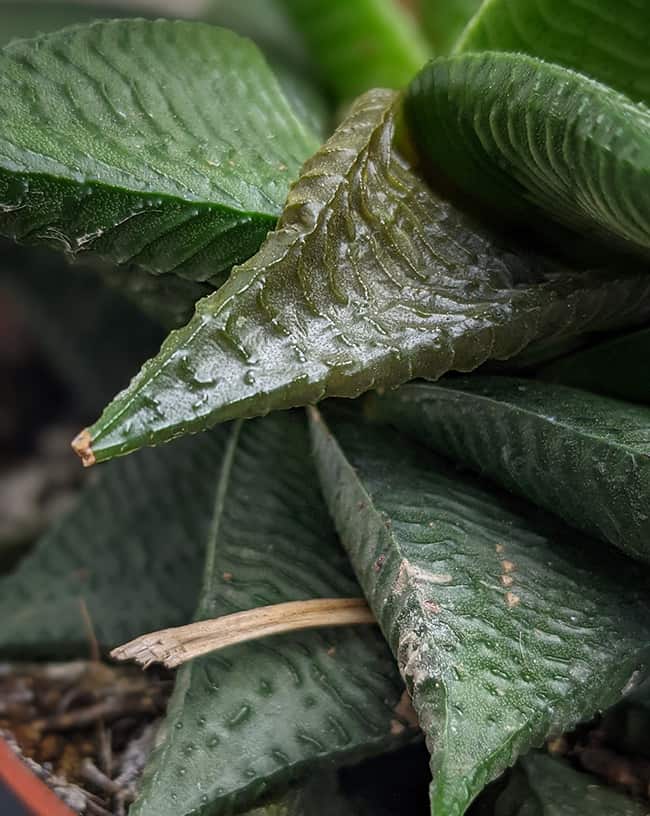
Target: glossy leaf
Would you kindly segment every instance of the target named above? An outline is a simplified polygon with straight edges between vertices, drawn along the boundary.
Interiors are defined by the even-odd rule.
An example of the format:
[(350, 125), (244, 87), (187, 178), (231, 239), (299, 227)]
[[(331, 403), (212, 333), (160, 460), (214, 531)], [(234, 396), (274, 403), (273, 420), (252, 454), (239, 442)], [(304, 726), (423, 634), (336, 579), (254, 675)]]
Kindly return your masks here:
[(494, 816), (582, 816), (586, 814), (593, 816), (647, 816), (647, 806), (624, 795), (590, 775), (574, 770), (568, 762), (558, 760), (537, 752), (532, 752), (521, 761), (513, 773), (506, 788), (499, 796), (495, 804)]
[(449, 53), (453, 48), (465, 27), (481, 5), (482, 0), (419, 0), (419, 11), (423, 27), (434, 48), (437, 55)]
[(574, 69), (618, 90), (637, 102), (650, 103), (650, 2), (646, 0), (624, 0), (615, 4), (608, 0), (486, 0), (456, 45), (456, 51), (498, 51), (521, 52)]
[(650, 660), (648, 580), (632, 561), (539, 513), (531, 506), (493, 490), (391, 431), (334, 418), (329, 426), (314, 412), (312, 431), (316, 458), (326, 500), (366, 596), (397, 659), (432, 754), (431, 808), (434, 815), (460, 816), (481, 788), (532, 746), (617, 700), (630, 677)]
[(370, 89), (378, 87), (396, 89), (403, 88), (429, 58), (429, 52), (412, 19), (392, 0), (281, 0), (295, 26), (304, 38), (311, 56), (320, 70), (322, 80), (340, 100), (349, 100)]
[(565, 521), (617, 546), (634, 557), (650, 562), (650, 408), (617, 401), (577, 389), (516, 378), (476, 376), (449, 380), (438, 384), (412, 384), (375, 402), (375, 412), (441, 453), (490, 477), (509, 490), (562, 517)]
[(612, 90), (571, 70), (520, 54), (487, 52), (440, 59), (429, 64), (410, 85), (404, 103), (405, 116), (419, 153), (467, 195), (513, 221), (536, 226), (538, 221), (549, 219), (596, 240), (648, 257), (650, 253), (650, 111)]
[(643, 329), (636, 332), (621, 335), (565, 356), (542, 369), (540, 376), (545, 379), (627, 400), (650, 404), (650, 379), (645, 375), (650, 357), (650, 329)]
[(149, 451), (106, 467), (82, 492), (76, 506), (46, 533), (13, 574), (0, 579), (0, 652), (25, 659), (26, 654), (55, 658), (88, 653), (88, 635), (80, 602), (85, 601), (99, 644), (108, 649), (145, 631), (187, 623), (191, 617), (201, 582), (201, 572), (215, 496), (215, 484), (229, 431), (225, 427), (198, 439), (189, 439), (159, 451)]
[(253, 254), (279, 215), (290, 183), (318, 143), (293, 114), (272, 73), (253, 44), (228, 31), (198, 23), (138, 20), (101, 22), (12, 43), (0, 52), (0, 232), (19, 241), (49, 243), (74, 256), (92, 252), (118, 263), (133, 263), (154, 274), (174, 272), (182, 277), (221, 283), (231, 266)]
[(353, 397), (373, 387), (393, 386), (419, 375), (435, 379), (451, 368), (470, 371), (488, 358), (508, 358), (536, 338), (569, 336), (615, 323), (637, 322), (650, 313), (650, 276), (645, 274), (572, 273), (533, 256), (517, 255), (446, 202), (436, 197), (393, 149), (393, 94), (380, 90), (361, 97), (339, 129), (304, 167), (300, 181), (292, 188), (278, 231), (272, 232), (258, 254), (236, 270), (220, 290), (199, 302), (194, 319), (184, 328), (171, 334), (157, 354), (76, 445), (87, 462), (98, 461), (185, 433), (196, 432), (224, 420), (314, 402), (326, 396)]
[[(323, 761), (331, 764), (354, 761), (364, 755), (380, 752), (413, 736), (395, 711), (403, 689), (389, 650), (375, 627), (359, 626), (297, 632), (236, 646), (190, 662), (179, 670), (160, 745), (152, 756), (130, 816), (175, 816), (231, 813), (254, 803), (262, 794), (279, 787)], [(228, 453), (223, 461), (197, 618), (212, 617), (268, 604), (319, 597), (352, 597), (361, 595), (348, 562), (337, 541), (309, 455), (309, 439), (303, 415), (286, 413), (232, 427)]]

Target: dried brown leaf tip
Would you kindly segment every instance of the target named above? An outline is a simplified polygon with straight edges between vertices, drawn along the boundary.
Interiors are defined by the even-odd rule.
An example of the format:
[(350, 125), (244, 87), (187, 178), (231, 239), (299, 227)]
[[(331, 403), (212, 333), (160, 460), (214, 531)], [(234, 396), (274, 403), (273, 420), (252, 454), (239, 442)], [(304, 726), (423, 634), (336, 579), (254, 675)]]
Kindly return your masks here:
[(75, 437), (71, 443), (71, 446), (74, 451), (80, 458), (84, 467), (89, 467), (95, 464), (96, 458), (91, 446), (92, 440), (88, 429), (84, 429)]

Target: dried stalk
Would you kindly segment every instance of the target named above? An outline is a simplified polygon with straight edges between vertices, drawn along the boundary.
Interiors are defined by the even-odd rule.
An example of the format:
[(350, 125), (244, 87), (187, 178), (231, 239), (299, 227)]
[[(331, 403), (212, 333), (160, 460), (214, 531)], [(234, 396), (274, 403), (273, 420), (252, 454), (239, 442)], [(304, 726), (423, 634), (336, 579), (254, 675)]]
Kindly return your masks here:
[(213, 619), (200, 621), (184, 626), (165, 629), (141, 636), (113, 650), (110, 655), (117, 660), (135, 660), (145, 668), (155, 662), (160, 662), (169, 668), (173, 668), (199, 656), (239, 643), (272, 635), (309, 628), (376, 623), (375, 619), (365, 601), (359, 598), (343, 599), (336, 598), (289, 602), (262, 607)]

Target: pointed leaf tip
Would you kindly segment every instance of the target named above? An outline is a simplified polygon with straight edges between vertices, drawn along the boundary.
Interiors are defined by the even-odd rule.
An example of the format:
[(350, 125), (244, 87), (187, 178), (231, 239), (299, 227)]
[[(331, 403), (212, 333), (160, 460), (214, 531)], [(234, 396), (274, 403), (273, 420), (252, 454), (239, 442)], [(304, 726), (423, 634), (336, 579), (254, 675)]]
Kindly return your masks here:
[(562, 338), (588, 331), (641, 322), (650, 312), (650, 278), (645, 271), (585, 272), (567, 269), (538, 256), (517, 252), (431, 191), (393, 147), (396, 95), (386, 91), (372, 91), (355, 102), (345, 122), (307, 163), (291, 190), (278, 229), (271, 233), (257, 254), (233, 271), (225, 286), (200, 301), (188, 326), (170, 334), (161, 348), (90, 429), (98, 462), (202, 430), (220, 422), (318, 402), (325, 397), (355, 397), (369, 389), (388, 388), (418, 377), (436, 379), (451, 368), (468, 372), (490, 358), (507, 359), (538, 338)]
[(72, 440), (71, 445), (72, 449), (80, 458), (84, 468), (93, 466), (96, 462), (96, 456), (91, 447), (92, 439), (88, 429), (84, 429)]

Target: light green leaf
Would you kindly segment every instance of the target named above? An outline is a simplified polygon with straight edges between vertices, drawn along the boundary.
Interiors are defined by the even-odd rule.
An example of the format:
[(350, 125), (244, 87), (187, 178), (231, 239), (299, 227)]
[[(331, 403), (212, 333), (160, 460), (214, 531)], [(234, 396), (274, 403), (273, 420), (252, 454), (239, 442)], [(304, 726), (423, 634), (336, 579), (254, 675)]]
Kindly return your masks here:
[(627, 400), (650, 404), (650, 378), (646, 377), (647, 366), (650, 359), (650, 329), (643, 329), (637, 332), (621, 335), (566, 356), (540, 370), (540, 376), (545, 379)]
[(323, 138), (327, 135), (332, 116), (329, 106), (316, 82), (316, 70), (299, 34), (292, 25), (282, 6), (281, 0), (218, 0), (209, 0), (201, 12), (202, 20), (228, 28), (253, 40), (263, 52), (277, 77), (284, 93), (297, 115), (314, 133)]
[(501, 486), (560, 516), (568, 523), (613, 544), (635, 557), (650, 562), (650, 408), (603, 397), (581, 390), (516, 378), (475, 376), (468, 378), (452, 378), (438, 384), (412, 384), (375, 401), (370, 413), (392, 422), (438, 452), (496, 480)]
[(0, 52), (0, 232), (19, 241), (49, 243), (74, 256), (92, 252), (118, 263), (132, 263), (154, 274), (174, 272), (182, 277), (220, 284), (232, 265), (252, 255), (279, 216), (290, 183), (318, 143), (294, 115), (273, 74), (253, 44), (228, 31), (194, 22), (103, 21), (30, 40), (15, 41)]
[(0, 652), (24, 659), (27, 654), (61, 659), (63, 655), (87, 654), (88, 634), (81, 608), (82, 599), (86, 603), (98, 642), (108, 649), (145, 631), (187, 623), (192, 614), (200, 586), (201, 570), (214, 500), (215, 485), (229, 429), (225, 427), (198, 439), (188, 439), (158, 451), (150, 451), (106, 467), (81, 493), (77, 506), (50, 529), (12, 575), (0, 579)]
[(393, 147), (393, 93), (378, 90), (361, 97), (339, 129), (305, 166), (299, 182), (292, 188), (278, 230), (270, 235), (258, 254), (235, 270), (223, 288), (198, 303), (196, 315), (186, 327), (170, 335), (157, 355), (107, 409), (76, 447), (89, 463), (202, 429), (224, 420), (315, 402), (326, 396), (354, 397), (373, 387), (393, 386), (417, 376), (435, 379), (450, 369), (471, 370), (487, 359), (513, 356), (535, 338), (574, 335), (615, 323), (635, 323), (650, 313), (650, 277), (645, 273), (573, 273), (537, 257), (519, 255), (430, 191)]
[(410, 85), (404, 101), (405, 117), (419, 153), (466, 194), (481, 204), (488, 212), (495, 208), (500, 215), (536, 229), (541, 218), (559, 223), (594, 240), (607, 242), (626, 251), (650, 255), (650, 112), (611, 89), (568, 69), (520, 54), (487, 52), (440, 59), (429, 64)]
[(281, 0), (295, 26), (305, 39), (310, 55), (320, 70), (322, 80), (339, 100), (347, 101), (368, 90), (376, 87), (398, 89), (404, 87), (430, 56), (428, 48), (408, 14), (393, 0)]
[(499, 796), (495, 804), (494, 816), (585, 816), (647, 816), (648, 807), (623, 795), (613, 788), (604, 784), (592, 776), (574, 770), (569, 763), (554, 759), (542, 753), (532, 752), (521, 761), (515, 769), (506, 788)]
[(424, 29), (435, 50), (436, 54), (440, 55), (448, 53), (452, 50), (460, 34), (481, 5), (482, 0), (419, 0), (419, 11)]
[[(160, 744), (152, 756), (130, 816), (176, 816), (233, 813), (321, 763), (352, 762), (365, 755), (381, 752), (413, 736), (394, 711), (404, 691), (389, 650), (375, 627), (361, 626), (296, 632), (261, 641), (245, 643), (191, 662), (180, 668)], [(231, 427), (228, 453), (223, 461), (207, 555), (205, 577), (197, 618), (208, 618), (269, 604), (320, 597), (353, 597), (361, 594), (329, 519), (309, 453), (309, 439), (303, 415), (286, 413)]]
[(482, 484), (389, 430), (334, 419), (331, 432), (315, 410), (312, 431), (317, 463), (327, 503), (369, 603), (397, 659), (432, 754), (431, 804), (433, 816), (460, 816), (482, 788), (532, 746), (616, 701), (634, 672), (650, 662), (648, 580), (633, 562), (541, 514), (536, 517), (534, 508)]
[(646, 0), (626, 0), (616, 3), (606, 0), (486, 0), (461, 37), (455, 51), (504, 51), (525, 53), (584, 73), (625, 94), (634, 101), (650, 104), (650, 2)]

